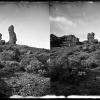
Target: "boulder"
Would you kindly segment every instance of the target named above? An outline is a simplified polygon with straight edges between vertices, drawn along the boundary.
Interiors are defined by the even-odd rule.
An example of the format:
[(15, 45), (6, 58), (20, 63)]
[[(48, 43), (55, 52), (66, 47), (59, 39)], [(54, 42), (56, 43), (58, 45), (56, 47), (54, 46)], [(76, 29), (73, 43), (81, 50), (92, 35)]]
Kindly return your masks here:
[(0, 45), (4, 45), (5, 44), (5, 40), (0, 40)]

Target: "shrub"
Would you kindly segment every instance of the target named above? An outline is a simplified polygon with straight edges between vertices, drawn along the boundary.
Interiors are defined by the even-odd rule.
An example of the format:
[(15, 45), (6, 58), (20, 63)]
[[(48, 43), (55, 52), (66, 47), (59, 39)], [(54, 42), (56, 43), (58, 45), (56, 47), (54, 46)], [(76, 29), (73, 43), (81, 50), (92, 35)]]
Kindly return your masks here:
[(44, 63), (43, 64), (47, 63), (47, 61), (49, 58), (49, 53), (43, 52), (45, 53), (41, 53), (37, 55), (36, 56), (40, 62)]
[(8, 51), (4, 51), (0, 53), (0, 61), (9, 61), (18, 60), (19, 55), (18, 55), (17, 51), (13, 51), (9, 50)]
[(43, 69), (44, 65), (40, 62), (37, 60), (31, 60), (29, 64), (29, 66), (28, 64), (26, 68), (25, 66), (25, 70), (28, 72), (35, 73), (38, 73), (36, 72), (40, 69)]
[(75, 67), (80, 66), (80, 57), (79, 59), (77, 55), (72, 55), (68, 57), (68, 63), (70, 67)]
[(48, 77), (48, 70), (47, 72), (44, 68), (43, 71), (41, 68), (39, 71), (38, 69), (38, 75), (39, 73), (41, 77), (42, 76)]
[[(12, 93), (13, 89), (9, 86), (8, 85), (3, 79), (0, 79), (0, 94), (1, 94), (6, 95), (4, 97), (4, 99), (7, 95), (8, 97), (12, 95)], [(1, 95), (0, 96), (1, 98)]]
[(21, 61), (20, 62), (21, 66), (25, 68), (26, 67), (28, 67), (26, 66), (30, 64), (30, 61), (34, 61), (39, 60), (32, 54), (30, 55), (24, 55), (20, 57)]
[(91, 77), (90, 75), (91, 79), (90, 77), (87, 81), (82, 82), (79, 86), (78, 89), (81, 90), (80, 92), (82, 96), (82, 94), (85, 95), (83, 94), (92, 95), (100, 95), (100, 80), (96, 79), (96, 77)]
[(31, 74), (25, 73), (24, 72), (21, 76), (17, 77), (13, 77), (9, 79), (6, 81), (9, 86), (13, 88), (14, 92), (13, 91), (13, 95), (17, 94), (15, 95), (28, 96), (41, 96), (46, 95), (50, 93), (50, 79), (49, 78), (41, 77), (38, 75)]
[(1, 77), (3, 77), (7, 76), (11, 74), (14, 74), (14, 72), (20, 71), (21, 67), (19, 63), (15, 61), (7, 61), (3, 62), (6, 64), (4, 66), (1, 70), (0, 68), (0, 73)]

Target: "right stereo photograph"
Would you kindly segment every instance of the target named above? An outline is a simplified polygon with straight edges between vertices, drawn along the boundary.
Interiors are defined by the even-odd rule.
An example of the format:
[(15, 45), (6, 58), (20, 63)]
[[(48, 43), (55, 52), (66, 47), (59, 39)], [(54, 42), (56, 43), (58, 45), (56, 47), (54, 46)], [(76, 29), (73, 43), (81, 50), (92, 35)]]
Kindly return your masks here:
[(51, 85), (51, 94), (53, 94), (59, 96), (67, 96), (65, 97), (72, 95), (87, 96), (91, 95), (94, 96), (100, 96), (100, 9), (100, 2), (83, 2), (79, 1), (81, 2), (51, 2), (50, 5), (50, 17), (49, 15), (50, 23), (50, 65)]

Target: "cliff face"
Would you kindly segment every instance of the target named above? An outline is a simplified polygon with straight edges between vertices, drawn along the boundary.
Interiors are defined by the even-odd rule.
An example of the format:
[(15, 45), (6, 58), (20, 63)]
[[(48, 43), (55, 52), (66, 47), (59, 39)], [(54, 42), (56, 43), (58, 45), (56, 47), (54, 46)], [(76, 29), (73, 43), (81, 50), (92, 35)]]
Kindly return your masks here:
[(58, 38), (60, 37), (58, 37), (53, 34), (51, 34), (50, 37), (50, 46), (53, 47), (59, 47), (61, 43), (60, 39)]
[(84, 44), (95, 44), (99, 42), (97, 41), (99, 40), (95, 39), (95, 33), (91, 32), (92, 33), (88, 33), (87, 36), (87, 40), (86, 40), (82, 42), (79, 41), (79, 37), (78, 39), (75, 35), (66, 35), (59, 37), (55, 36), (57, 35), (51, 34), (50, 37), (50, 44), (51, 48), (54, 47), (67, 47), (79, 45)]
[(50, 37), (50, 42), (51, 48), (54, 47), (62, 47), (63, 46), (67, 47), (74, 46), (80, 44), (79, 40), (80, 39), (74, 36), (76, 35), (67, 35), (60, 37), (58, 37), (53, 34), (51, 34)]
[(66, 47), (74, 46), (78, 44), (79, 44), (79, 38), (78, 38), (73, 35), (68, 35), (64, 36), (60, 37), (60, 38), (62, 42), (60, 45), (63, 46), (68, 46)]

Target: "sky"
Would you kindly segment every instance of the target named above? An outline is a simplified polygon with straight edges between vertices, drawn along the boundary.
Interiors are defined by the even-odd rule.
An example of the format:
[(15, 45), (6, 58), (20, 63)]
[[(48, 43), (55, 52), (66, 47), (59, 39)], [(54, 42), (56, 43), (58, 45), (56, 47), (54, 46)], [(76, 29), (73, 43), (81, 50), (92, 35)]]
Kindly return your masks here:
[(95, 34), (95, 38), (99, 40), (100, 42), (100, 2), (91, 2), (93, 1), (88, 2), (84, 1), (86, 2), (79, 1), (81, 2), (61, 2), (63, 3), (55, 2), (51, 3), (50, 10), (50, 17), (49, 15), (50, 23), (50, 34), (54, 34), (58, 36), (60, 36), (72, 34), (79, 38), (81, 42), (82, 41), (87, 40), (87, 33), (89, 33), (94, 32)]
[(27, 45), (32, 47), (43, 48), (49, 49), (50, 47), (50, 32), (49, 15), (49, 8), (48, 3), (44, 2), (0, 2), (0, 32), (2, 35), (2, 39), (8, 42), (9, 38), (9, 35), (8, 28), (10, 25), (14, 25), (15, 32), (17, 37), (17, 44)]

